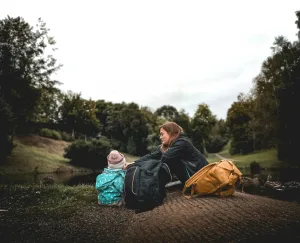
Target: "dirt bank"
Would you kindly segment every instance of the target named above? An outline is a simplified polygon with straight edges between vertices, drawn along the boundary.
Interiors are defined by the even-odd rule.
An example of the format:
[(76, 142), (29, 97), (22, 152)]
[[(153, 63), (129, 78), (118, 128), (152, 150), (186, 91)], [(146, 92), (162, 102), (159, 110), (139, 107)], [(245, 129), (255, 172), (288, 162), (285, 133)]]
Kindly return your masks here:
[(72, 143), (66, 141), (50, 139), (51, 138), (42, 137), (37, 135), (33, 135), (31, 136), (17, 136), (16, 135), (15, 140), (25, 145), (32, 146), (33, 146), (44, 149), (44, 151), (49, 153), (58, 155), (63, 156), (65, 152), (64, 149), (70, 145)]
[(264, 242), (268, 241), (289, 242), (293, 242), (300, 239), (300, 204), (291, 202), (283, 201), (237, 192), (232, 197), (224, 198), (207, 197), (190, 199), (190, 200), (183, 198), (179, 192), (174, 192), (169, 194), (165, 203), (159, 207), (150, 212), (146, 212), (134, 215), (122, 240), (128, 242), (135, 239), (139, 242), (244, 242)]
[(136, 214), (131, 210), (120, 208), (102, 207), (96, 204), (82, 206), (82, 208), (71, 215), (58, 214), (54, 211), (46, 214), (42, 212), (32, 215), (26, 209), (15, 212), (0, 212), (0, 234), (1, 242), (101, 242), (232, 242), (299, 242), (300, 236), (300, 203), (283, 201), (238, 192), (227, 198), (203, 197), (188, 200), (181, 196), (181, 191), (169, 192), (164, 204), (151, 211)]

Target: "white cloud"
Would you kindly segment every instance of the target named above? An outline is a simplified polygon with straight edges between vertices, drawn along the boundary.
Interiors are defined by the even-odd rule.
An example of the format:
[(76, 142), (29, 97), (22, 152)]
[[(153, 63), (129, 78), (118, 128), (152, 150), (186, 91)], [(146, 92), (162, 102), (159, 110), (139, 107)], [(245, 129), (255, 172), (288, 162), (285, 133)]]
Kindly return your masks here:
[(7, 14), (13, 17), (19, 15), (32, 24), (40, 17), (46, 22), (57, 42), (58, 51), (55, 56), (64, 65), (56, 77), (64, 84), (59, 88), (82, 93), (84, 98), (101, 99), (114, 102), (135, 102), (143, 106), (148, 106), (154, 109), (166, 104), (173, 105), (178, 109), (183, 108), (192, 116), (200, 103), (207, 103), (214, 114), (225, 119), (227, 110), (241, 92), (247, 93), (252, 86), (252, 79), (258, 74), (261, 64), (270, 53), (270, 48), (276, 36), (283, 35), (292, 40), (296, 39), (295, 11), (300, 10), (299, 1), (268, 0), (260, 1), (178, 1), (173, 0), (167, 1), (90, 1), (31, 1), (11, 0), (1, 4), (0, 17), (4, 18)]

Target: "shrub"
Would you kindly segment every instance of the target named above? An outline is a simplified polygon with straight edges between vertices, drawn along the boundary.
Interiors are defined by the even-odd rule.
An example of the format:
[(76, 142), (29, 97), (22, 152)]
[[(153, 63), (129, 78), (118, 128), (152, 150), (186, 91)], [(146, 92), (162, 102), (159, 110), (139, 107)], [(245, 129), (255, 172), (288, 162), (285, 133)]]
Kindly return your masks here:
[(52, 131), (52, 138), (58, 140), (62, 140), (62, 136), (61, 136), (60, 132), (53, 130)]
[(41, 130), (40, 128), (39, 134), (40, 136), (47, 137), (51, 137), (52, 135), (52, 130), (51, 130), (47, 128), (42, 128)]
[(6, 161), (6, 157), (10, 154), (13, 148), (13, 143), (12, 145), (11, 140), (9, 136), (3, 136), (1, 133), (0, 140), (0, 164), (5, 162)]
[(250, 170), (252, 175), (259, 174), (260, 174), (260, 170), (261, 170), (260, 164), (255, 161), (252, 161), (250, 164)]
[(231, 144), (230, 153), (232, 155), (236, 154), (240, 154), (244, 155), (249, 153), (252, 152), (253, 152), (253, 147), (251, 142), (247, 141), (238, 141), (232, 140)]
[(1, 123), (0, 130), (0, 163), (5, 161), (8, 154), (9, 155), (10, 154), (12, 149), (12, 145), (10, 141), (9, 134), (10, 122), (12, 121), (13, 115), (11, 108), (1, 95), (0, 96), (0, 125)]
[(74, 141), (74, 139), (71, 134), (68, 133), (63, 131), (62, 133), (61, 131), (61, 134), (62, 140), (70, 142), (70, 141)]
[(107, 164), (107, 156), (110, 151), (112, 147), (110, 142), (107, 138), (103, 137), (100, 139), (92, 139), (89, 141), (79, 140), (75, 141), (69, 146), (65, 149), (65, 153), (64, 157), (71, 159), (72, 164), (81, 166), (94, 169), (103, 169)]
[(206, 148), (209, 153), (217, 153), (221, 151), (224, 146), (228, 141), (224, 138), (218, 135), (216, 136), (210, 137), (208, 141), (206, 143)]
[(41, 136), (54, 139), (58, 140), (62, 140), (62, 135), (58, 131), (46, 128), (42, 128), (41, 130), (40, 128), (39, 135)]

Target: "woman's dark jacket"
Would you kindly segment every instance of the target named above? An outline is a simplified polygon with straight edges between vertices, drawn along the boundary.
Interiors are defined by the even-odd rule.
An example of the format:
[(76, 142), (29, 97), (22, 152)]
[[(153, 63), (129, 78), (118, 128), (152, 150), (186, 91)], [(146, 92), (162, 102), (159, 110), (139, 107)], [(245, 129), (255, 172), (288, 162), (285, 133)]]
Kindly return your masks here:
[(157, 150), (151, 153), (146, 155), (135, 161), (137, 163), (141, 161), (152, 159), (158, 159), (167, 164), (170, 168), (172, 172), (176, 174), (181, 173), (186, 173), (186, 177), (185, 175), (183, 180), (179, 178), (183, 183), (191, 176), (203, 167), (209, 163), (206, 159), (198, 149), (194, 147), (194, 146), (190, 141), (186, 135), (182, 133), (178, 137), (169, 148), (166, 152), (162, 153), (160, 149)]

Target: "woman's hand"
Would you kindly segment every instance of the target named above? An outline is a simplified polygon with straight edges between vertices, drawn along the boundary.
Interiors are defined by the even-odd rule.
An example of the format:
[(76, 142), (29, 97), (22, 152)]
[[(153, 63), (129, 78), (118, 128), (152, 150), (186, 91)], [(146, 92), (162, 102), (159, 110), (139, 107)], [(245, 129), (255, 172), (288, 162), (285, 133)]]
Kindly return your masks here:
[(125, 171), (128, 167), (129, 166), (135, 163), (135, 161), (131, 162), (125, 162), (124, 169)]

